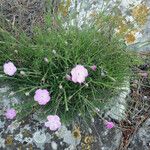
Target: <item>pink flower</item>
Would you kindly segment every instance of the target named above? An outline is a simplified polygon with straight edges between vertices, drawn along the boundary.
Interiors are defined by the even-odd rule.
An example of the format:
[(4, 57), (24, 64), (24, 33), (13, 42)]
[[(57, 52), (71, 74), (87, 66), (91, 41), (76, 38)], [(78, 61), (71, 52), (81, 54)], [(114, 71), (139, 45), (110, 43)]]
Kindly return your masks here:
[(88, 76), (88, 72), (86, 68), (84, 66), (80, 65), (76, 65), (71, 71), (72, 81), (75, 83), (79, 82), (77, 83), (83, 83), (84, 82), (86, 77)]
[(96, 71), (97, 67), (98, 66), (94, 65), (90, 67), (93, 71)]
[(47, 116), (48, 121), (46, 123), (45, 121), (45, 125), (47, 128), (48, 126), (50, 130), (55, 131), (61, 127), (61, 125), (60, 118), (56, 115), (51, 115)]
[(107, 120), (105, 124), (107, 129), (111, 129), (115, 126), (113, 122), (109, 122)]
[(14, 119), (16, 115), (16, 110), (12, 108), (11, 109), (7, 109), (6, 113), (5, 114), (6, 118), (9, 119)]
[(34, 97), (34, 100), (38, 102), (40, 105), (44, 105), (48, 103), (49, 102), (51, 98), (49, 92), (45, 89), (41, 90), (43, 89), (40, 89), (36, 90)]
[(17, 69), (13, 63), (11, 62), (7, 62), (9, 63), (5, 63), (3, 66), (4, 73), (10, 76), (12, 76), (16, 73)]

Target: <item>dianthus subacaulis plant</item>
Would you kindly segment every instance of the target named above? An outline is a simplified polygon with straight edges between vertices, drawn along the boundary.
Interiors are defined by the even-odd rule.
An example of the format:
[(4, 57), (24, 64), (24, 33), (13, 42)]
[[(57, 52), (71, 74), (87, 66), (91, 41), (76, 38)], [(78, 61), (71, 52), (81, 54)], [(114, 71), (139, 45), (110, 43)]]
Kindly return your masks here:
[[(52, 130), (56, 130), (61, 126), (60, 119), (63, 120), (73, 119), (79, 115), (85, 118), (89, 118), (99, 110), (103, 109), (109, 102), (112, 96), (118, 92), (118, 88), (121, 87), (126, 77), (130, 75), (130, 66), (132, 63), (133, 58), (130, 52), (128, 51), (124, 40), (115, 33), (115, 24), (110, 16), (103, 16), (98, 27), (96, 19), (90, 26), (86, 25), (81, 28), (76, 25), (64, 24), (64, 20), (56, 17), (51, 17), (47, 15), (42, 26), (36, 27), (31, 37), (26, 36), (26, 34), (13, 28), (10, 33), (8, 24), (1, 18), (0, 39), (0, 81), (9, 82), (14, 89), (13, 95), (19, 93), (26, 95), (19, 104), (11, 106), (14, 107), (6, 111), (6, 118), (13, 119), (17, 113), (17, 117), (26, 116), (34, 112), (36, 112), (43, 117), (47, 117), (48, 121), (44, 124)], [(53, 124), (49, 123), (52, 119)]]

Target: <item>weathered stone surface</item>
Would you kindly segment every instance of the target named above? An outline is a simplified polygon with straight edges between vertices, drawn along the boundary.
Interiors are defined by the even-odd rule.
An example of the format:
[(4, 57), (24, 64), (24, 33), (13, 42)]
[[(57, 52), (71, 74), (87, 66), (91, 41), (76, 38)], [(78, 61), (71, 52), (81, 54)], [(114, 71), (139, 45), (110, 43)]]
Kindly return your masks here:
[[(29, 147), (37, 150), (39, 149), (43, 150), (52, 149), (56, 150), (57, 149), (75, 150), (76, 148), (80, 150), (83, 147), (87, 148), (88, 147), (98, 150), (107, 150), (108, 148), (111, 150), (118, 147), (119, 145), (119, 141), (121, 137), (122, 136), (121, 131), (116, 128), (115, 128), (111, 130), (106, 129), (103, 121), (98, 118), (94, 119), (93, 117), (92, 122), (93, 123), (89, 123), (87, 128), (85, 128), (85, 126), (84, 121), (78, 122), (80, 128), (74, 128), (75, 124), (75, 123), (72, 124), (68, 126), (63, 125), (61, 129), (56, 132), (51, 132), (43, 126), (42, 127), (43, 121), (37, 120), (38, 118), (34, 119), (30, 117), (25, 120), (22, 122), (16, 122), (15, 120), (11, 121), (6, 120), (5, 116), (3, 115), (5, 111), (5, 109), (11, 105), (14, 101), (10, 101), (13, 99), (16, 99), (15, 95), (11, 98), (8, 96), (12, 89), (4, 86), (0, 88), (0, 92), (1, 100), (0, 105), (3, 109), (4, 108), (1, 112), (0, 119), (0, 149), (4, 149), (2, 150), (9, 149), (10, 145), (12, 150), (16, 148), (14, 147), (19, 147), (24, 149)], [(18, 101), (20, 100), (18, 95), (17, 97), (17, 102)]]
[(96, 119), (94, 123), (95, 124), (91, 124), (92, 131), (92, 135), (95, 136), (96, 139), (96, 143), (95, 141), (92, 147), (92, 150), (113, 150), (118, 149), (122, 135), (122, 133), (120, 129), (116, 127), (112, 129), (106, 129), (104, 125), (104, 122), (102, 120)]
[[(12, 103), (18, 103), (20, 99), (17, 95), (17, 97), (8, 97), (12, 94), (10, 86), (0, 86), (0, 150), (16, 150), (16, 146), (19, 149), (30, 149), (37, 150), (41, 149), (49, 150), (53, 149), (64, 150), (73, 150), (78, 149), (78, 150), (91, 148), (89, 149), (94, 150), (114, 150), (118, 149), (122, 135), (121, 131), (117, 126), (111, 130), (106, 129), (103, 121), (98, 118), (92, 120), (92, 124), (90, 122), (86, 128), (85, 124), (81, 121), (79, 125), (81, 128), (81, 137), (74, 137), (72, 126), (75, 124), (68, 126), (64, 126), (57, 132), (51, 132), (44, 127), (41, 120), (38, 120), (38, 116), (37, 118), (35, 113), (33, 121), (29, 116), (28, 121), (25, 120), (26, 123), (22, 124), (21, 122), (9, 121), (3, 116), (7, 106), (9, 108)], [(150, 150), (150, 118), (144, 124), (138, 131), (130, 145), (129, 150)], [(89, 10), (94, 11), (92, 10), (97, 10), (102, 6), (102, 1), (94, 0), (86, 0), (83, 5), (84, 9), (80, 11), (79, 19), (80, 21), (80, 26), (83, 22), (82, 18), (86, 15), (86, 11)], [(146, 40), (150, 38), (150, 16), (148, 22), (145, 26), (144, 37), (142, 40)], [(24, 24), (32, 25), (32, 21), (31, 19), (36, 11), (31, 12), (25, 12), (29, 17), (21, 21), (29, 20)], [(146, 46), (139, 50), (150, 50), (150, 46)], [(36, 0), (37, 3), (35, 7), (41, 6), (39, 8), (43, 7), (43, 1), (40, 6)], [(15, 10), (17, 16), (22, 17), (17, 10)], [(124, 0), (126, 2), (121, 5), (124, 7), (128, 1)], [(149, 7), (150, 5), (150, 1), (146, 0)], [(111, 111), (112, 114), (115, 111)], [(7, 10), (4, 11), (7, 13)], [(117, 118), (111, 117), (115, 119)], [(35, 9), (37, 8), (32, 8)]]
[(130, 145), (129, 150), (150, 150), (150, 119), (148, 119), (138, 131), (135, 135)]
[(116, 96), (112, 98), (112, 103), (108, 106), (110, 109), (111, 110), (107, 110), (109, 111), (105, 113), (105, 116), (108, 116), (112, 118), (113, 119), (121, 121), (121, 120), (126, 118), (126, 113), (125, 113), (127, 105), (127, 99), (129, 95), (130, 91), (130, 86), (129, 79), (127, 79), (123, 85), (123, 86), (118, 89), (119, 91), (120, 89), (120, 93)]

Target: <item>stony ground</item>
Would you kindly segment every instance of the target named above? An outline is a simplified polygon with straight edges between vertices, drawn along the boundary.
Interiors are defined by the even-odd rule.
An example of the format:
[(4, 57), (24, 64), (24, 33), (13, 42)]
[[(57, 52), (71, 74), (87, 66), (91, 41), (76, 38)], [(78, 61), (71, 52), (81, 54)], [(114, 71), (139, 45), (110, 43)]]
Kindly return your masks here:
[[(115, 123), (116, 127), (110, 130), (105, 128), (104, 123), (97, 117), (93, 118), (90, 123), (86, 123), (79, 117), (76, 121), (69, 125), (63, 125), (59, 131), (55, 132), (51, 132), (43, 126), (45, 120), (41, 120), (35, 113), (26, 118), (23, 118), (20, 122), (6, 120), (3, 114), (4, 114), (5, 108), (9, 106), (11, 102), (12, 103), (17, 103), (25, 97), (19, 96), (9, 96), (12, 91), (10, 85), (1, 85), (0, 88), (0, 144), (0, 149), (4, 150), (28, 149), (39, 150), (37, 149), (49, 150), (53, 149), (68, 150), (76, 150), (74, 149), (82, 150), (80, 149), (87, 150), (122, 150), (126, 149), (133, 150), (150, 150), (150, 134), (149, 130), (150, 124), (150, 109), (150, 91), (149, 93), (150, 80), (143, 74), (149, 72), (145, 69), (139, 67), (135, 69), (137, 75), (138, 73), (140, 77), (132, 80), (131, 85), (131, 90), (130, 97), (134, 100), (126, 112), (127, 118), (122, 121), (117, 121), (112, 119)], [(145, 64), (141, 67), (143, 67), (147, 64)]]
[[(7, 105), (7, 107), (12, 103), (17, 103), (26, 97), (21, 95), (11, 96), (12, 90), (11, 85), (0, 84), (0, 150), (39, 150), (57, 150), (55, 149), (62, 150), (113, 150), (149, 150), (150, 148), (150, 82), (150, 53), (148, 52), (143, 52), (139, 54), (145, 59), (145, 63), (143, 65), (133, 68), (134, 76), (130, 81), (130, 85), (131, 91), (127, 99), (128, 105), (127, 110), (125, 113), (126, 119), (119, 121), (109, 117), (110, 120), (114, 121), (116, 127), (110, 130), (106, 129), (102, 120), (97, 117), (93, 118), (90, 123), (84, 122), (80, 117), (69, 125), (63, 125), (59, 131), (55, 132), (51, 132), (43, 126), (44, 120), (37, 117), (37, 114), (33, 114), (26, 118), (23, 118), (20, 122), (6, 120), (3, 114)], [(1, 0), (0, 12), (14, 25), (18, 24), (20, 26), (27, 32), (27, 34), (31, 35), (34, 24), (42, 22), (42, 17), (46, 7), (45, 5), (45, 1), (37, 0)], [(149, 21), (146, 25), (145, 36), (146, 39), (149, 38)], [(56, 7), (56, 1), (52, 2)], [(145, 47), (145, 50), (147, 51), (149, 47)]]

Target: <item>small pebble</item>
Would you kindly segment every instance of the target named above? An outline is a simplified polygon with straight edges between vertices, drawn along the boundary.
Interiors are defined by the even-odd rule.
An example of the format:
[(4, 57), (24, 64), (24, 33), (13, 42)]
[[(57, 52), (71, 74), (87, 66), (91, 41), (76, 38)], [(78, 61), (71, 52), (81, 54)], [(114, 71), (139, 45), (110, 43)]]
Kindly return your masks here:
[(51, 142), (51, 146), (53, 150), (57, 150), (57, 143), (53, 141)]

